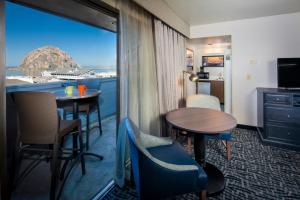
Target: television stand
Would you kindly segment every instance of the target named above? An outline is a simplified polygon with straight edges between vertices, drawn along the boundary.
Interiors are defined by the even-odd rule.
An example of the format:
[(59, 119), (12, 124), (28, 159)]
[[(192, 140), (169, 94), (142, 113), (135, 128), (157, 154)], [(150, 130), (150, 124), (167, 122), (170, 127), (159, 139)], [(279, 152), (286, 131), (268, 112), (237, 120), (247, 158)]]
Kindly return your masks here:
[(257, 123), (259, 135), (263, 143), (275, 146), (296, 150), (300, 150), (300, 90), (290, 90), (278, 88), (257, 88)]

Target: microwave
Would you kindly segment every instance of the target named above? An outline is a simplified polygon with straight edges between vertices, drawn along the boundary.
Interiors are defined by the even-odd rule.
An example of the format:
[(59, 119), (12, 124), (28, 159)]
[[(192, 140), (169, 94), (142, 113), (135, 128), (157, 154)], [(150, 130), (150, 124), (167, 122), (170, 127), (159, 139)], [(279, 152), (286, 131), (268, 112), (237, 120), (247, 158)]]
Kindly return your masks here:
[(197, 75), (199, 79), (209, 79), (209, 72), (198, 72)]

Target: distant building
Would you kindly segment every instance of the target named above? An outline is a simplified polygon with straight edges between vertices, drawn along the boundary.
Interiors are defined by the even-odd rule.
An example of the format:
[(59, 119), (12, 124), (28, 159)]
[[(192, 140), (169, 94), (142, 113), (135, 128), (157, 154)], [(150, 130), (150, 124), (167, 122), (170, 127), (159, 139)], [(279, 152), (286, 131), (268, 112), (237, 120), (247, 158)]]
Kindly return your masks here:
[(70, 71), (66, 70), (52, 71), (54, 72), (46, 71), (42, 72), (42, 76), (45, 77), (53, 77), (57, 79), (64, 80), (73, 80), (89, 78), (93, 78), (97, 77), (94, 71), (93, 70), (89, 70), (79, 69), (81, 70), (76, 70)]

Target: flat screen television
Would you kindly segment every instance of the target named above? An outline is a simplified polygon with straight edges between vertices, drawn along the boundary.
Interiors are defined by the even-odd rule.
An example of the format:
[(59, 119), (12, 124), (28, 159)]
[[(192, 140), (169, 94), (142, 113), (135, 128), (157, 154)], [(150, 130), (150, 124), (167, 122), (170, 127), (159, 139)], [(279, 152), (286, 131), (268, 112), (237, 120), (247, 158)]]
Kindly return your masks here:
[(278, 80), (278, 86), (279, 88), (294, 89), (300, 89), (300, 58), (278, 58), (277, 60)]

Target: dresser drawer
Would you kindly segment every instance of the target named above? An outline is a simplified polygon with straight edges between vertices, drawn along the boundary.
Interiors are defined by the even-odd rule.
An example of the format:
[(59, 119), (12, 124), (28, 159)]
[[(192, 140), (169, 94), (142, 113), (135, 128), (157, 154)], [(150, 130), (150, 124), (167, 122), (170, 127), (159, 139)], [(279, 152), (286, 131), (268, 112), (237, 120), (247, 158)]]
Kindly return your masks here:
[(265, 113), (265, 121), (268, 122), (284, 122), (298, 124), (300, 125), (300, 109), (291, 108), (283, 107), (278, 107), (266, 106), (264, 111)]
[(298, 144), (300, 144), (300, 128), (286, 127), (274, 125), (268, 125), (270, 124), (266, 125), (266, 134), (268, 139), (272, 139), (276, 140), (285, 141), (289, 143)]
[(291, 105), (291, 97), (290, 95), (278, 94), (272, 94), (266, 93), (265, 96), (265, 103), (275, 104), (290, 105)]

